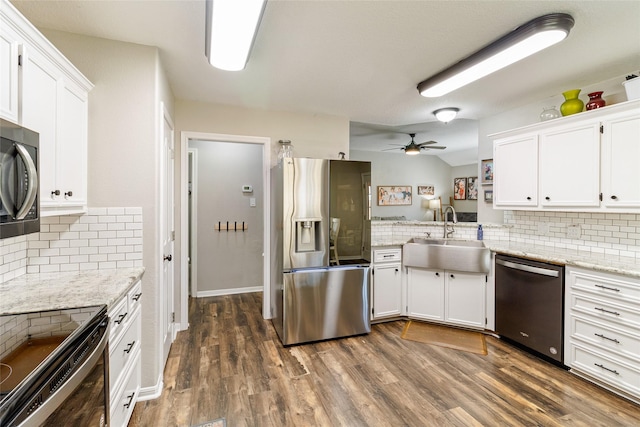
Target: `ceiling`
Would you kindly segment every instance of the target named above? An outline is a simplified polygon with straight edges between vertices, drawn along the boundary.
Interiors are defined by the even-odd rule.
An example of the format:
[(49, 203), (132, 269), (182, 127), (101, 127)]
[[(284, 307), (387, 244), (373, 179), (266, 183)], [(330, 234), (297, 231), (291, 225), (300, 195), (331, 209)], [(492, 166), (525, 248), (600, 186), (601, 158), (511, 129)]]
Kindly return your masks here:
[[(638, 71), (640, 65), (640, 1), (451, 1), (269, 0), (247, 67), (241, 72), (222, 71), (209, 66), (204, 53), (204, 0), (68, 0), (12, 0), (13, 4), (38, 27), (158, 47), (176, 98), (251, 108), (344, 116), (351, 121), (351, 149), (380, 150), (411, 141), (407, 133), (417, 133), (416, 143), (435, 139), (448, 150), (430, 152), (455, 165), (477, 146), (476, 120), (561, 93), (568, 88), (580, 87)], [(533, 56), (440, 98), (423, 98), (416, 89), (418, 83), (535, 17), (552, 12), (569, 13), (575, 18), (575, 26), (566, 40)], [(448, 106), (460, 107), (459, 118), (446, 125), (436, 122), (431, 111)]]

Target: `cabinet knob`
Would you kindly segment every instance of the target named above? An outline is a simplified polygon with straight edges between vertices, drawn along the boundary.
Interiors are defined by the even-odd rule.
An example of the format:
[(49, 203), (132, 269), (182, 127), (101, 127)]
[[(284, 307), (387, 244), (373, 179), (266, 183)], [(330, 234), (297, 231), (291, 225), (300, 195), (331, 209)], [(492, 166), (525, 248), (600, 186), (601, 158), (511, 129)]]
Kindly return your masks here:
[(531, 197), (527, 197), (526, 199), (530, 201), (531, 199)]
[(170, 261), (168, 262), (172, 261), (172, 256), (170, 253), (169, 255), (163, 256), (163, 260)]
[(450, 274), (450, 278), (453, 279), (455, 278), (454, 274)]
[(54, 196), (59, 196), (61, 194), (60, 190), (55, 190), (51, 192), (51, 196), (53, 197)]
[(395, 268), (395, 271), (396, 273), (400, 271), (399, 270), (398, 268)]
[(617, 200), (617, 196), (613, 195), (611, 197), (612, 200)]
[(551, 199), (549, 198), (551, 197), (547, 196), (546, 195), (545, 200), (549, 201)]
[(71, 191), (66, 192), (64, 193), (65, 197), (71, 197), (73, 196), (73, 192)]
[(439, 277), (439, 273), (437, 271), (435, 274), (436, 277)]

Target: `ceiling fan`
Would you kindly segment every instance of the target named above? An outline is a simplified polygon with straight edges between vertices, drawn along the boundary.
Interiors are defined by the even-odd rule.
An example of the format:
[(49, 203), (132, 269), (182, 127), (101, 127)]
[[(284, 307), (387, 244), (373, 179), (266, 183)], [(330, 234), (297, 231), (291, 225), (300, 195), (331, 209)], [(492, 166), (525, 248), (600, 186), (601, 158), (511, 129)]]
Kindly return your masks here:
[[(420, 144), (416, 144), (414, 140), (416, 133), (410, 133), (411, 141), (408, 145), (398, 148), (403, 151), (408, 155), (417, 155), (423, 150), (437, 149), (442, 150), (446, 148), (445, 146), (433, 146), (438, 143), (435, 141), (428, 141)], [(396, 150), (396, 148), (391, 149), (387, 149), (382, 151), (387, 151)]]

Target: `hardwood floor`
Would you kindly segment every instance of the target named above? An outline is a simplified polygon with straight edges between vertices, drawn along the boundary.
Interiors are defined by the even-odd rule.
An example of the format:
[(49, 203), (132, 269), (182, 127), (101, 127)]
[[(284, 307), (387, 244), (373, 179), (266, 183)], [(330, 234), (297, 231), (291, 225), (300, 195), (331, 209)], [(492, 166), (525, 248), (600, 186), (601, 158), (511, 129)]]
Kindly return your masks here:
[(245, 426), (634, 426), (640, 425), (640, 407), (497, 339), (487, 336), (488, 356), (483, 356), (400, 339), (404, 320), (374, 325), (369, 335), (283, 348), (270, 322), (261, 318), (262, 293), (253, 293), (190, 300), (190, 330), (180, 332), (171, 350), (165, 371), (163, 394), (159, 399), (137, 403), (129, 426), (191, 426), (225, 416), (228, 427)]

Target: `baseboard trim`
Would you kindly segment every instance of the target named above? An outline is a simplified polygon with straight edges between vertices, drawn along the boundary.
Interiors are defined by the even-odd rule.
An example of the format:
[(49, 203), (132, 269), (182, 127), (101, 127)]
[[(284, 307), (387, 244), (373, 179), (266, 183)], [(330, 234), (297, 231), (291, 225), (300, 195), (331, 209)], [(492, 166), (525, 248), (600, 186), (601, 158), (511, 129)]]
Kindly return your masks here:
[(158, 379), (157, 383), (150, 387), (142, 387), (139, 394), (137, 401), (143, 401), (152, 400), (156, 399), (160, 397), (162, 393), (164, 385), (163, 384), (163, 379), (162, 374)]
[(255, 286), (257, 287), (252, 287), (234, 288), (217, 290), (203, 291), (198, 291), (196, 297), (198, 298), (218, 296), (236, 294), (259, 292), (263, 291), (263, 286)]

